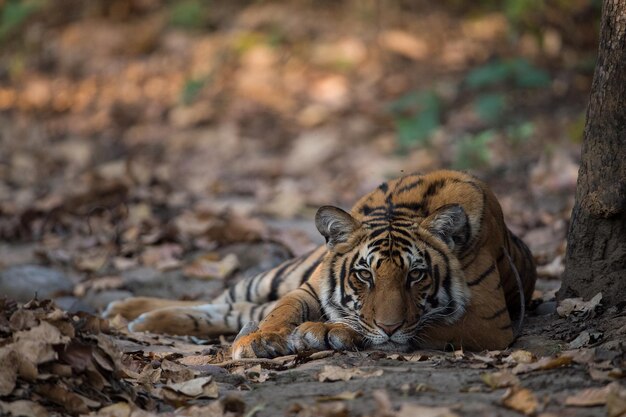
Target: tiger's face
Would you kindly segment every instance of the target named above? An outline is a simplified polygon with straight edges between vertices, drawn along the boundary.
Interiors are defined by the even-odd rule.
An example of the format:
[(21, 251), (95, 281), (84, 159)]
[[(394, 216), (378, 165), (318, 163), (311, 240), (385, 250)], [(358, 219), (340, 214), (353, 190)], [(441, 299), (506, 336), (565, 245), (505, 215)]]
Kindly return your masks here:
[(407, 349), (420, 340), (420, 332), (429, 325), (441, 323), (455, 323), (464, 313), (470, 294), (454, 249), (459, 233), (463, 233), (465, 214), (461, 206), (456, 205), (441, 208), (428, 218), (419, 220), (395, 218), (388, 222), (359, 220), (342, 210), (331, 206), (321, 207), (316, 217), (316, 226), (326, 239), (329, 252), (325, 258), (321, 300), (324, 311), (330, 322), (344, 323), (362, 335), (366, 343), (384, 349)]

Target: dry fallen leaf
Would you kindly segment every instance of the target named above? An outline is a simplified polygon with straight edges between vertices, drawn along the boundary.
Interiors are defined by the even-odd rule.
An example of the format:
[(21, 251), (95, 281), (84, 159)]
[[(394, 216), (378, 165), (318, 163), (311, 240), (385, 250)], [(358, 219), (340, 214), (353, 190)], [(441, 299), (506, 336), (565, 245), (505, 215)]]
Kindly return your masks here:
[(512, 369), (513, 374), (521, 374), (537, 370), (547, 370), (565, 366), (569, 366), (573, 361), (573, 356), (563, 354), (559, 356), (554, 358), (548, 357), (544, 357), (540, 359), (536, 362), (527, 364), (525, 363), (521, 363), (516, 366)]
[(403, 403), (399, 411), (395, 415), (395, 417), (413, 417), (417, 416), (422, 417), (459, 417), (459, 415), (451, 410), (449, 407), (436, 407), (424, 406), (416, 404), (408, 403)]
[(28, 417), (46, 417), (49, 415), (47, 410), (42, 406), (34, 402), (26, 400), (20, 400), (12, 402), (6, 402), (0, 401), (0, 410), (2, 413), (2, 415), (8, 415)]
[(602, 405), (606, 404), (610, 393), (619, 393), (621, 388), (619, 384), (614, 382), (603, 387), (595, 388), (590, 388), (582, 390), (573, 395), (567, 397), (565, 401), (565, 405), (572, 406), (584, 407)]
[(514, 350), (508, 357), (503, 358), (503, 362), (508, 363), (514, 363), (512, 364), (520, 363), (525, 364), (532, 363), (534, 359), (533, 355), (531, 352), (524, 350)]
[(3, 369), (0, 373), (0, 396), (7, 396), (12, 392), (16, 385), (19, 362), (19, 355), (11, 346), (7, 347), (0, 348), (0, 369)]
[(322, 396), (316, 397), (315, 401), (321, 402), (336, 401), (353, 400), (363, 395), (361, 391), (351, 392), (353, 391), (344, 391), (334, 395), (326, 396)]
[(162, 270), (177, 268), (180, 264), (179, 257), (182, 255), (183, 249), (180, 245), (171, 243), (170, 243), (157, 246), (147, 247), (141, 255), (141, 260), (144, 265), (153, 267)]
[(566, 317), (574, 313), (584, 313), (591, 312), (601, 303), (602, 297), (602, 293), (597, 293), (593, 298), (588, 301), (585, 301), (581, 298), (574, 298), (566, 299), (562, 300), (557, 308), (557, 313), (562, 317)]
[(321, 403), (312, 405), (297, 403), (291, 405), (288, 409), (289, 415), (295, 415), (295, 417), (349, 417), (350, 414), (345, 402), (332, 402), (328, 403)]
[(528, 389), (520, 387), (514, 387), (508, 389), (505, 393), (502, 398), (503, 405), (511, 409), (518, 411), (527, 415), (531, 415), (535, 413), (539, 404), (533, 392)]
[(102, 408), (96, 412), (92, 413), (93, 417), (130, 417), (133, 411), (134, 407), (127, 403), (123, 402), (118, 402)]
[(164, 386), (166, 390), (182, 394), (188, 397), (197, 398), (218, 398), (218, 388), (216, 383), (212, 381), (212, 377), (208, 377), (202, 377), (178, 383), (171, 383)]
[(232, 254), (229, 254), (220, 260), (215, 260), (213, 254), (209, 254), (197, 258), (184, 268), (183, 273), (190, 277), (204, 279), (226, 279), (238, 268), (239, 262), (236, 255)]
[(317, 377), (320, 382), (330, 381), (331, 382), (342, 380), (347, 381), (353, 378), (366, 378), (380, 376), (383, 374), (383, 370), (380, 369), (372, 371), (364, 371), (358, 368), (344, 368), (332, 365), (325, 365)]
[(608, 417), (622, 417), (626, 415), (626, 389), (620, 385), (616, 384), (615, 385), (611, 384), (613, 387), (609, 392), (606, 403), (607, 409), (607, 413)]
[(500, 388), (510, 387), (519, 385), (520, 383), (519, 379), (511, 372), (507, 370), (503, 370), (501, 371), (481, 374), (481, 379), (489, 386), (493, 389)]

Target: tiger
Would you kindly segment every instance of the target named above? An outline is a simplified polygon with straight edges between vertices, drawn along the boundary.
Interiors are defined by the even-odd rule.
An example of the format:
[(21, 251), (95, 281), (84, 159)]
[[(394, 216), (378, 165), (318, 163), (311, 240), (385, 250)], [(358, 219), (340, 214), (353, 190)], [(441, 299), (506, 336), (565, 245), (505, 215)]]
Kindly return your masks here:
[(502, 350), (508, 347), (518, 335), (535, 286), (536, 266), (530, 250), (505, 224), (501, 207), (493, 192), (482, 181), (467, 173), (447, 169), (424, 174), (411, 174), (385, 182), (357, 202), (349, 213), (335, 206), (320, 206), (315, 216), (315, 225), (327, 243), (302, 256), (291, 259), (266, 272), (249, 277), (226, 290), (209, 304), (199, 301), (171, 301), (145, 297), (130, 298), (110, 304), (105, 312), (108, 317), (120, 314), (130, 320), (129, 330), (183, 335), (208, 336), (239, 333), (232, 345), (232, 358), (271, 358), (305, 351), (374, 349), (406, 352), (418, 349)]

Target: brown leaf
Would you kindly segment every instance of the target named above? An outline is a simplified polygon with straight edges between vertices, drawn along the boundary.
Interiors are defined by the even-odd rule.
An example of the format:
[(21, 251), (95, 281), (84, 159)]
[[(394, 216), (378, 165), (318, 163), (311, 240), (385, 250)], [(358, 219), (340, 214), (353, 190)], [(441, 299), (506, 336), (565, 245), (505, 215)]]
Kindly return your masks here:
[(88, 290), (99, 291), (113, 289), (117, 289), (121, 288), (124, 284), (122, 278), (119, 276), (106, 276), (96, 278), (86, 281), (80, 283), (75, 286), (74, 291), (74, 295), (77, 297), (82, 297), (86, 294)]
[(85, 414), (89, 412), (89, 407), (93, 408), (98, 407), (100, 403), (88, 399), (82, 396), (72, 392), (63, 386), (59, 385), (45, 384), (36, 386), (36, 391), (53, 402), (60, 405), (66, 409), (71, 413), (76, 414)]
[(15, 416), (32, 417), (48, 417), (48, 411), (42, 406), (34, 402), (26, 400), (19, 400), (12, 402), (4, 402), (0, 401), (0, 409), (3, 415), (8, 414)]
[(130, 417), (134, 407), (127, 403), (123, 402), (119, 402), (102, 408), (95, 413), (92, 413), (93, 417)]
[(297, 403), (292, 405), (287, 411), (291, 414), (295, 414), (295, 417), (349, 417), (350, 415), (348, 408), (344, 402), (331, 402), (329, 403), (323, 403), (311, 405)]
[(521, 374), (537, 370), (545, 370), (554, 369), (559, 367), (568, 366), (573, 362), (573, 357), (569, 355), (562, 354), (562, 355), (554, 358), (548, 357), (544, 357), (540, 359), (536, 362), (528, 364), (522, 363), (519, 364), (512, 369), (513, 374)]
[(406, 31), (398, 30), (385, 30), (380, 36), (380, 42), (383, 47), (402, 56), (415, 60), (421, 60), (428, 56), (429, 49), (427, 43), (422, 39), (416, 37)]
[(590, 388), (582, 390), (573, 395), (567, 397), (565, 401), (565, 405), (572, 406), (584, 407), (602, 405), (606, 404), (610, 392), (618, 392), (620, 389), (620, 385), (616, 383), (612, 383), (600, 388)]
[(165, 359), (161, 361), (162, 377), (169, 381), (176, 383), (186, 381), (193, 379), (196, 374), (197, 373), (187, 367), (171, 361)]
[(602, 293), (597, 293), (593, 298), (588, 301), (585, 301), (581, 298), (574, 298), (566, 299), (562, 300), (557, 308), (557, 313), (562, 317), (566, 317), (574, 313), (585, 313), (593, 311), (601, 303), (602, 297)]
[(20, 308), (12, 314), (9, 321), (11, 330), (16, 331), (25, 330), (36, 326), (39, 322), (35, 315), (33, 311)]
[(611, 384), (613, 386), (608, 395), (606, 404), (607, 408), (607, 413), (608, 417), (618, 417), (626, 415), (626, 389), (617, 384)]
[(261, 383), (267, 381), (271, 376), (270, 372), (262, 368), (260, 364), (255, 365), (249, 368), (244, 371), (244, 375), (252, 382)]
[(183, 272), (190, 277), (204, 279), (223, 279), (227, 278), (238, 268), (239, 264), (237, 257), (233, 254), (229, 254), (219, 261), (214, 260), (211, 256), (211, 254), (197, 258), (184, 268)]
[(6, 396), (11, 394), (16, 385), (19, 362), (19, 358), (18, 353), (10, 346), (0, 348), (0, 368), (3, 372), (0, 372), (0, 396)]
[(497, 372), (489, 373), (485, 373), (481, 374), (481, 379), (489, 386), (493, 389), (500, 388), (515, 386), (519, 385), (520, 381), (513, 373), (507, 370), (503, 370)]
[(336, 401), (353, 400), (363, 395), (361, 391), (351, 392), (353, 391), (344, 391), (334, 395), (326, 396), (322, 396), (316, 397), (315, 401), (321, 402)]
[(216, 383), (212, 381), (212, 377), (202, 377), (178, 383), (173, 383), (167, 384), (164, 388), (172, 392), (182, 394), (188, 397), (195, 398), (218, 398), (218, 387)]
[(65, 344), (70, 340), (68, 336), (63, 336), (57, 328), (47, 322), (41, 322), (38, 326), (26, 331), (16, 332), (13, 336), (15, 343), (12, 345), (17, 352), (20, 352), (20, 359), (19, 374), (28, 379), (34, 379), (37, 375), (37, 365), (56, 359), (57, 355), (53, 348), (54, 345)]
[(424, 406), (416, 404), (408, 403), (403, 403), (399, 411), (395, 415), (395, 417), (412, 417), (416, 416), (423, 417), (459, 417), (459, 415), (451, 410), (449, 407), (436, 407)]
[(514, 350), (511, 354), (504, 358), (503, 357), (503, 362), (508, 363), (516, 364), (520, 363), (525, 364), (532, 363), (534, 359), (533, 355), (531, 352), (524, 350)]
[(318, 379), (321, 383), (327, 381), (332, 382), (342, 380), (347, 381), (353, 378), (366, 378), (380, 376), (383, 374), (383, 370), (380, 369), (372, 371), (364, 371), (358, 368), (344, 368), (332, 365), (325, 365), (322, 370), (318, 375)]
[(503, 405), (511, 409), (518, 411), (527, 415), (530, 415), (535, 413), (539, 405), (535, 395), (528, 389), (520, 387), (514, 387), (507, 390), (502, 398)]
[(180, 261), (179, 257), (182, 255), (183, 249), (180, 245), (171, 243), (161, 244), (163, 245), (149, 247), (145, 249), (141, 255), (141, 261), (146, 266), (150, 266), (160, 270), (172, 269), (177, 267), (180, 265)]

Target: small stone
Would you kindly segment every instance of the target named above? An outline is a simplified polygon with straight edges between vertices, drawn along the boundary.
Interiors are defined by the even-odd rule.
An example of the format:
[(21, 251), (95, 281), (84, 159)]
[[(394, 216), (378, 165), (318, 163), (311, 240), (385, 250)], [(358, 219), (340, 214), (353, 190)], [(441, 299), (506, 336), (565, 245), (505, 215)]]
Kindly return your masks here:
[(537, 306), (534, 312), (537, 316), (541, 316), (545, 315), (554, 314), (556, 311), (556, 301), (548, 301), (542, 303)]
[(70, 278), (61, 272), (50, 268), (37, 265), (20, 265), (7, 268), (0, 273), (0, 294), (20, 302), (26, 302), (32, 299), (37, 295), (38, 298), (43, 299), (52, 298), (57, 295), (73, 292), (74, 285)]

